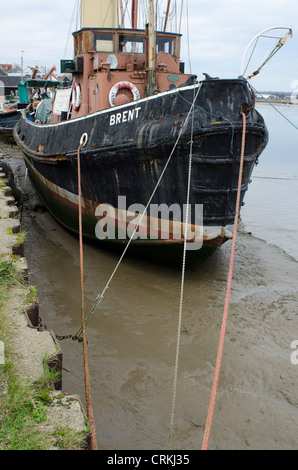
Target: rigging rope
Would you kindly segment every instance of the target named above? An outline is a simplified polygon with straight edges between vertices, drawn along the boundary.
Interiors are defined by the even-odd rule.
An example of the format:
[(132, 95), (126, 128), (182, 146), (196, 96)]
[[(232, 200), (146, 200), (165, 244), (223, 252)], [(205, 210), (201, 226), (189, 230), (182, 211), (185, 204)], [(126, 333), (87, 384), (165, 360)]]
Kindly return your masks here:
[(245, 145), (246, 121), (246, 116), (244, 112), (241, 112), (243, 119), (242, 144), (241, 151), (239, 174), (236, 204), (236, 208), (234, 222), (233, 236), (229, 268), (226, 294), (222, 324), (219, 342), (216, 362), (210, 399), (202, 445), (201, 450), (207, 450), (210, 436), (214, 412), (220, 372), (223, 354), (223, 350), (225, 337), (227, 320), (231, 288), (233, 272), (234, 259), (239, 213), (241, 192), (241, 188), (243, 168)]
[(97, 450), (96, 434), (90, 387), (90, 378), (88, 362), (88, 357), (86, 333), (85, 322), (85, 312), (84, 289), (84, 279), (83, 256), (83, 247), (82, 224), (82, 202), (81, 179), (80, 156), (80, 150), (86, 143), (86, 134), (83, 134), (81, 138), (77, 153), (78, 188), (79, 208), (79, 235), (80, 257), (80, 266), (81, 288), (81, 312), (82, 328), (83, 344), (84, 366), (85, 393), (87, 414), (91, 433), (90, 450)]
[(291, 121), (280, 111), (268, 100), (258, 91), (250, 84), (250, 87), (260, 96), (272, 107), (285, 119), (296, 129), (298, 130), (298, 126), (297, 126)]
[[(164, 167), (153, 191), (141, 216), (135, 228), (126, 245), (120, 258), (109, 279), (106, 285), (101, 294), (98, 295), (86, 319), (86, 326), (93, 315), (99, 305), (101, 301), (104, 297), (105, 293), (109, 286), (126, 253), (131, 242), (144, 216), (145, 215), (152, 200), (161, 181), (168, 166), (179, 141), (183, 131), (188, 121), (189, 117), (195, 106), (194, 104), (196, 100), (200, 90), (201, 86), (198, 86), (198, 89), (190, 108), (185, 120), (181, 127), (179, 134), (166, 163)], [(82, 326), (73, 338), (78, 340), (82, 335)]]
[[(78, 0), (76, 0), (73, 11), (70, 23), (69, 29), (66, 40), (64, 52), (63, 57), (65, 59), (67, 58), (69, 47), (70, 39), (72, 39), (72, 35), (71, 33), (73, 29), (74, 19), (76, 12), (76, 11), (78, 8)], [(80, 29), (76, 27), (76, 30)]]
[(186, 25), (187, 29), (187, 45), (188, 53), (189, 69), (191, 75), (192, 73), (192, 68), (191, 55), (190, 38), (189, 18), (188, 4), (188, 0), (186, 0), (186, 6), (187, 18), (186, 22), (187, 21)]
[[(194, 105), (195, 108), (199, 109), (208, 115), (212, 117), (226, 121), (231, 125), (232, 130), (231, 139), (231, 143), (230, 152), (232, 155), (233, 151), (234, 131), (234, 126), (233, 122), (226, 118), (220, 115), (216, 115), (209, 112), (200, 106)], [(186, 100), (178, 91), (178, 96), (189, 104), (192, 104), (187, 100)]]

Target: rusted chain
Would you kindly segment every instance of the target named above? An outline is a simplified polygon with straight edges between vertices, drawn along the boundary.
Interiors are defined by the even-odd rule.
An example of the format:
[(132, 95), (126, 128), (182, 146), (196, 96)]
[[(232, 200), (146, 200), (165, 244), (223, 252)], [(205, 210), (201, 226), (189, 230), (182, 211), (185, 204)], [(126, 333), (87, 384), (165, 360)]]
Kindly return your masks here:
[(241, 108), (241, 112), (245, 113), (245, 115), (249, 115), (247, 114), (252, 111), (255, 107), (256, 97), (255, 93), (252, 87), (251, 87), (249, 83), (248, 86), (250, 90), (252, 97), (252, 103), (250, 107), (249, 107), (245, 104), (243, 104)]
[(82, 338), (77, 336), (78, 335), (67, 334), (69, 335), (56, 335), (56, 337), (59, 341), (67, 339), (71, 339), (75, 341), (82, 342)]
[(240, 162), (238, 184), (236, 204), (236, 209), (234, 222), (233, 237), (231, 250), (230, 261), (226, 294), (222, 324), (219, 342), (216, 362), (212, 386), (211, 394), (205, 428), (201, 450), (208, 450), (208, 447), (212, 424), (218, 387), (221, 365), (222, 361), (225, 336), (229, 304), (232, 280), (234, 260), (236, 239), (240, 204), (241, 190), (245, 145), (246, 123), (246, 114), (242, 111), (243, 124), (241, 153)]
[(250, 90), (252, 94), (252, 104), (250, 108), (248, 108), (248, 111), (252, 111), (255, 107), (255, 104), (256, 98), (254, 90), (252, 89), (250, 85), (249, 86)]
[(97, 445), (95, 425), (91, 396), (90, 377), (88, 361), (88, 357), (86, 333), (85, 312), (84, 287), (84, 278), (83, 255), (83, 246), (82, 223), (82, 202), (81, 179), (80, 152), (81, 148), (87, 143), (87, 134), (83, 134), (81, 137), (77, 153), (78, 188), (79, 210), (79, 235), (80, 257), (80, 266), (81, 288), (81, 314), (82, 328), (83, 336), (82, 334), (84, 362), (84, 370), (85, 392), (87, 415), (91, 432), (90, 450), (98, 450)]

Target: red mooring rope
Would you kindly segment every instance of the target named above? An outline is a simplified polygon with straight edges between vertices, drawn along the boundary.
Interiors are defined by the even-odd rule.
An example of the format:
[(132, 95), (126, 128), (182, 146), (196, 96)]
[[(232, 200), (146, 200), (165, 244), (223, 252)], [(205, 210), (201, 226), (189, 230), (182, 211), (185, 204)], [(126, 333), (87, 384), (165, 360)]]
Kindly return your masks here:
[(87, 415), (91, 432), (90, 446), (90, 450), (98, 450), (97, 443), (95, 425), (91, 395), (90, 378), (88, 362), (87, 342), (86, 335), (85, 312), (84, 289), (84, 279), (83, 256), (83, 248), (82, 225), (82, 203), (81, 180), (80, 157), (80, 150), (86, 143), (82, 138), (77, 153), (78, 184), (79, 212), (79, 234), (80, 256), (80, 266), (81, 288), (81, 317), (82, 325), (83, 345), (84, 367), (85, 394)]
[(215, 368), (210, 399), (206, 422), (204, 434), (202, 443), (201, 450), (208, 450), (209, 441), (213, 419), (214, 412), (219, 380), (221, 366), (223, 354), (223, 350), (225, 337), (229, 304), (232, 280), (234, 260), (237, 231), (239, 213), (241, 190), (245, 145), (246, 123), (246, 116), (244, 112), (242, 112), (243, 121), (242, 142), (240, 163), (237, 194), (235, 218), (234, 221), (233, 237), (231, 251), (228, 278), (225, 301), (222, 323)]

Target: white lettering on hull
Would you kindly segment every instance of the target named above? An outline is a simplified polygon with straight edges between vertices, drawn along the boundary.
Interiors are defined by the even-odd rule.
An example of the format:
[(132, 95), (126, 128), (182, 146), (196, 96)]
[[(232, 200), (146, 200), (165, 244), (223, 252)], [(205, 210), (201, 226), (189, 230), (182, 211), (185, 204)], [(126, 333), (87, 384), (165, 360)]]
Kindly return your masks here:
[(110, 124), (111, 126), (122, 123), (131, 121), (135, 119), (138, 119), (139, 115), (139, 111), (141, 110), (141, 106), (136, 108), (132, 109), (113, 114), (110, 117)]

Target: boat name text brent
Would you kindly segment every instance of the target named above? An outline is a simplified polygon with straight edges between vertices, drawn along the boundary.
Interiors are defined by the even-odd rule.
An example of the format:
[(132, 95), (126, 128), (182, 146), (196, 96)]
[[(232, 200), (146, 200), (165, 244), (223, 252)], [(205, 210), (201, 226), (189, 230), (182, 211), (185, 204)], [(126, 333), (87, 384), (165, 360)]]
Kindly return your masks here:
[(121, 113), (112, 114), (110, 117), (110, 126), (117, 124), (123, 123), (124, 122), (128, 122), (138, 118), (139, 116), (139, 111), (141, 110), (141, 106), (136, 108), (132, 109), (120, 112)]

